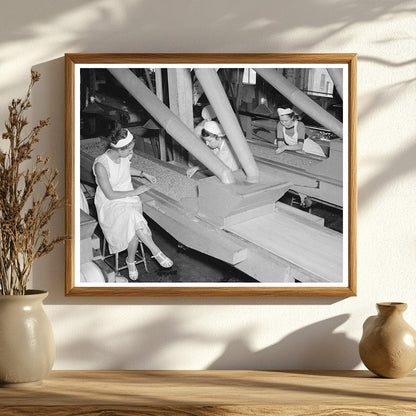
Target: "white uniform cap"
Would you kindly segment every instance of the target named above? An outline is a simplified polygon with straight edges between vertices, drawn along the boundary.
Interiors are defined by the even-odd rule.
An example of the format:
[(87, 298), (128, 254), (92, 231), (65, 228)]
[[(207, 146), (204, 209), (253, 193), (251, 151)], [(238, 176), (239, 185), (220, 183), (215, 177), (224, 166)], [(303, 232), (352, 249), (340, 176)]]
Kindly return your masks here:
[(207, 121), (204, 125), (204, 129), (210, 133), (222, 137), (220, 136), (225, 136), (225, 133), (222, 127), (218, 122), (214, 121)]
[(203, 119), (206, 120), (211, 120), (215, 118), (216, 118), (216, 114), (214, 110), (211, 105), (206, 105), (202, 110), (201, 114)]
[(134, 138), (134, 137), (131, 132), (127, 129), (125, 129), (127, 133), (126, 137), (120, 140), (116, 143), (111, 143), (111, 147), (116, 148), (121, 148), (128, 145)]
[(289, 108), (278, 108), (278, 115), (281, 116), (289, 114), (292, 114), (293, 112), (293, 110)]

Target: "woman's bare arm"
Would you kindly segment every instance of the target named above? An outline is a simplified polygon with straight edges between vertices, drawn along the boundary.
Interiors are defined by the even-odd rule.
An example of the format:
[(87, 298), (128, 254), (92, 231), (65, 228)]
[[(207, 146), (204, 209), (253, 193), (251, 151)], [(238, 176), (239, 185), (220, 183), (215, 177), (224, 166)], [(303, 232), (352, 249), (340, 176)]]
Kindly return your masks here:
[(140, 186), (135, 189), (128, 191), (114, 191), (110, 183), (107, 172), (105, 168), (102, 164), (98, 162), (95, 166), (95, 171), (97, 179), (98, 184), (102, 190), (107, 199), (111, 200), (125, 198), (125, 197), (134, 196), (140, 195), (141, 193), (145, 192), (150, 188), (144, 185)]

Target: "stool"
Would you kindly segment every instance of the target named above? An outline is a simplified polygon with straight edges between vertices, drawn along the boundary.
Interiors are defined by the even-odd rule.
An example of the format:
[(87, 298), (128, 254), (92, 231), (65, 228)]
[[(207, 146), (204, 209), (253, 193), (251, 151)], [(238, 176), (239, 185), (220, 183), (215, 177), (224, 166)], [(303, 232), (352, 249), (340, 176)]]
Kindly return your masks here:
[[(107, 248), (108, 248), (108, 244), (104, 236), (103, 239), (103, 252), (102, 250), (104, 260), (116, 273), (117, 276), (121, 270), (127, 269), (129, 267), (126, 265), (119, 268), (119, 252), (111, 254), (106, 254)], [(146, 272), (148, 272), (147, 264), (145, 255), (142, 241), (139, 240), (140, 254), (136, 250), (135, 257), (135, 265), (143, 263)], [(114, 265), (108, 260), (114, 255)]]

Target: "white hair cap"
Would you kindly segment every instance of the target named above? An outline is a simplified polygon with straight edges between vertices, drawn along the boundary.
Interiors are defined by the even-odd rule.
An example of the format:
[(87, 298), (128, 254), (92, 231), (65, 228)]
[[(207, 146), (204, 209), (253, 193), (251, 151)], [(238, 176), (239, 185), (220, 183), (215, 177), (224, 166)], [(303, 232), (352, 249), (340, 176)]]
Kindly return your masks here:
[(134, 138), (134, 137), (131, 132), (127, 129), (126, 128), (127, 134), (128, 135), (124, 138), (118, 141), (116, 144), (112, 143), (111, 146), (111, 147), (116, 148), (121, 148), (128, 145)]
[(279, 116), (281, 116), (291, 114), (293, 113), (293, 110), (289, 108), (278, 108), (278, 110), (277, 111)]
[(215, 118), (216, 118), (216, 114), (214, 110), (211, 105), (206, 105), (202, 110), (201, 114), (203, 119), (206, 120), (211, 120)]
[(220, 136), (225, 136), (225, 133), (222, 127), (218, 122), (214, 121), (207, 121), (204, 125), (204, 129), (210, 133), (222, 137)]

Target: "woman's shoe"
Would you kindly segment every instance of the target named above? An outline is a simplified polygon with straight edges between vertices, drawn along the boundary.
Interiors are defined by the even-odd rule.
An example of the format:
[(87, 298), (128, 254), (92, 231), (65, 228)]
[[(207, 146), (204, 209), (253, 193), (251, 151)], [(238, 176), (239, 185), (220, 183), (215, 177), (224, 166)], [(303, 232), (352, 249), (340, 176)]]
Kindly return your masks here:
[(173, 263), (173, 261), (160, 251), (160, 252), (153, 256), (151, 257), (153, 258), (164, 268), (168, 268), (172, 267)]
[(135, 262), (129, 262), (126, 258), (126, 263), (128, 267), (129, 278), (134, 281), (136, 281), (138, 278), (138, 270), (137, 270)]

